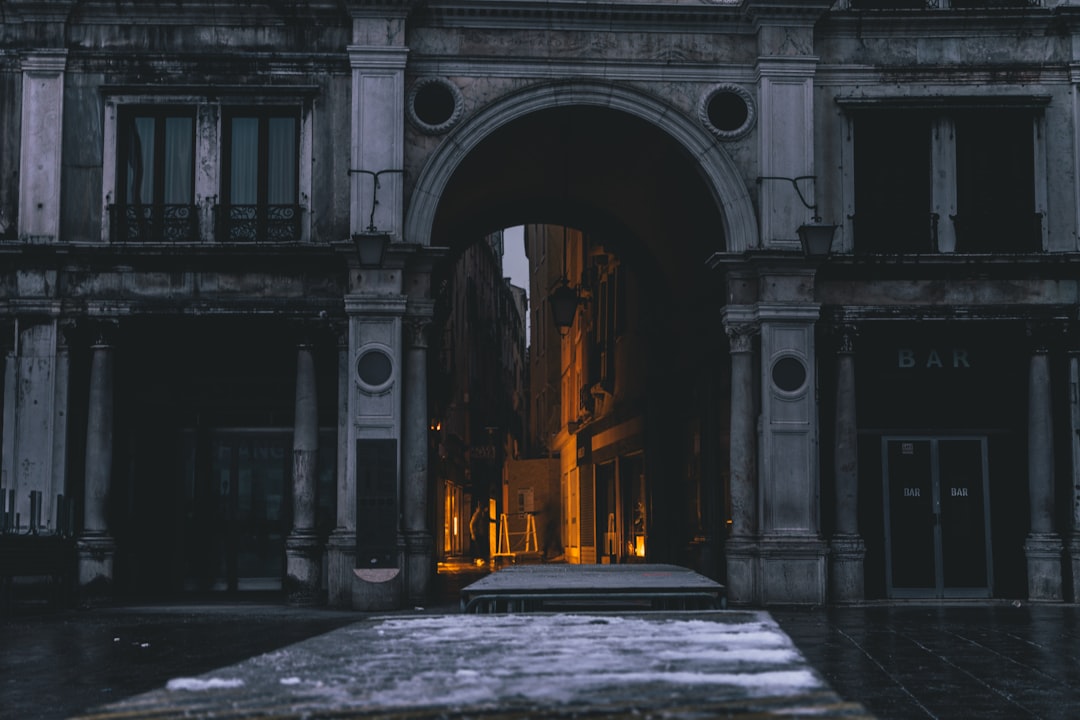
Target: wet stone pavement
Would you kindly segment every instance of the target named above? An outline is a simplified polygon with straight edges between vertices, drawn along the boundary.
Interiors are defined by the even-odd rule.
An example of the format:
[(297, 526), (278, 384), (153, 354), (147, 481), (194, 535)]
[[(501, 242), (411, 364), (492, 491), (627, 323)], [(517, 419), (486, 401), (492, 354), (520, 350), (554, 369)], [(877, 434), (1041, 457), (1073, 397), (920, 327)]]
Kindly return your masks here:
[(892, 604), (888, 606), (803, 610), (775, 610), (771, 613), (809, 661), (842, 697), (859, 701), (881, 720), (907, 720), (923, 718), (966, 718), (1014, 720), (1033, 718), (1069, 720), (1080, 717), (1080, 605), (997, 603), (920, 605)]
[[(797, 699), (772, 705), (766, 697), (753, 709), (754, 716), (868, 717), (867, 712), (883, 720), (922, 718), (1080, 718), (1080, 606), (984, 604), (867, 606), (831, 609), (772, 609), (768, 615), (791, 638), (822, 684), (792, 688)], [(236, 677), (237, 666), (274, 669), (276, 681), (269, 693), (295, 692), (308, 672), (273, 665), (300, 648), (321, 643), (348, 657), (366, 654), (358, 644), (375, 619), (357, 613), (283, 607), (278, 605), (233, 603), (106, 608), (0, 617), (0, 718), (64, 718), (97, 712), (99, 718), (169, 716), (160, 706), (169, 680)], [(679, 717), (746, 717), (747, 704), (726, 704), (715, 697), (687, 696), (688, 703), (677, 707)], [(395, 614), (392, 621), (434, 622), (432, 616), (458, 614), (457, 605)], [(176, 716), (191, 710), (195, 717), (223, 717), (228, 714), (197, 713), (207, 694), (185, 695), (189, 708), (168, 708)], [(384, 661), (407, 666), (407, 658), (389, 654)], [(483, 717), (522, 717), (522, 713), (485, 713)], [(440, 627), (455, 629), (453, 618), (442, 617)], [(591, 715), (610, 717), (601, 702)], [(390, 625), (383, 631), (402, 632), (408, 625)], [(566, 717), (570, 714), (537, 713), (532, 717)], [(514, 623), (515, 619), (488, 615), (486, 619)], [(595, 625), (591, 630), (617, 629), (618, 625)], [(432, 717), (403, 712), (395, 717)], [(349, 717), (347, 713), (327, 713), (325, 717)], [(690, 649), (685, 636), (675, 644)], [(636, 682), (628, 667), (625, 682)], [(651, 716), (667, 714), (657, 705)], [(795, 712), (802, 701), (806, 713)]]

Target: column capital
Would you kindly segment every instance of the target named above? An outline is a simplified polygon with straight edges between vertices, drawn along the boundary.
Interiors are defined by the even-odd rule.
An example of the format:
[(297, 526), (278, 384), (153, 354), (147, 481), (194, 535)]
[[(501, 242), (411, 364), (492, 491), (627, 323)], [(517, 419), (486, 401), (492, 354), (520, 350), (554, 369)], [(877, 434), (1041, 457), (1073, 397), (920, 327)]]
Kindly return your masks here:
[(1051, 318), (1035, 318), (1025, 322), (1025, 334), (1033, 354), (1047, 354), (1053, 349), (1062, 345), (1070, 335), (1067, 322)]
[(860, 327), (854, 322), (840, 318), (834, 317), (828, 326), (828, 333), (834, 341), (837, 354), (853, 354), (856, 339), (860, 333)]
[(77, 327), (72, 326), (68, 333), (69, 340), (74, 338), (78, 334), (82, 334), (91, 347), (109, 347), (115, 344), (119, 328), (118, 321), (110, 319), (94, 319), (79, 323)]
[(755, 325), (751, 324), (739, 324), (737, 325), (725, 325), (725, 331), (729, 341), (731, 353), (747, 353), (752, 351), (752, 341), (754, 336), (759, 332), (759, 328)]
[(403, 321), (403, 331), (405, 343), (407, 349), (427, 349), (429, 345), (429, 341), (428, 334), (432, 321), (430, 316), (418, 315), (407, 315)]

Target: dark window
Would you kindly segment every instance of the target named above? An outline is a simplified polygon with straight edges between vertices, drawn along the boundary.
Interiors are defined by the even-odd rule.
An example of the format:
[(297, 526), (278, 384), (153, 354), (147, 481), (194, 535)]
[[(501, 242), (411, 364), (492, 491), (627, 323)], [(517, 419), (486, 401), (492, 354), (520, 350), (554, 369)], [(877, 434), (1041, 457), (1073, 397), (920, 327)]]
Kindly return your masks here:
[(298, 172), (299, 120), (296, 111), (260, 110), (227, 113), (224, 118), (222, 200), (219, 217), (224, 233), (219, 239), (234, 242), (266, 241), (275, 242), (299, 240)]
[(117, 199), (113, 206), (111, 219), (114, 241), (193, 241), (198, 239), (197, 217), (194, 206), (194, 112), (185, 108), (132, 108), (121, 113), (119, 125)]
[(1009, 251), (1032, 252), (1041, 248), (1041, 218), (1035, 214), (1033, 118), (1030, 111), (1016, 110), (995, 110), (957, 114), (956, 119), (957, 192), (956, 249), (961, 252)]
[(930, 119), (926, 114), (911, 112), (873, 111), (858, 115), (855, 125), (855, 248), (857, 252), (927, 252), (935, 249), (931, 211), (932, 191), (931, 182)]

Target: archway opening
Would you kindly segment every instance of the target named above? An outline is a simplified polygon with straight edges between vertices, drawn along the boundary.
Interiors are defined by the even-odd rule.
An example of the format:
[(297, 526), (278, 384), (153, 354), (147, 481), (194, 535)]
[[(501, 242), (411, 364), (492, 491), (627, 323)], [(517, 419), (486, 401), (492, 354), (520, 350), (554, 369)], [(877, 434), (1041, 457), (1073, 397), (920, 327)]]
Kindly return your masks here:
[[(676, 562), (719, 577), (724, 510), (718, 469), (725, 467), (726, 391), (715, 381), (725, 360), (714, 315), (720, 292), (705, 266), (706, 257), (725, 246), (721, 212), (695, 160), (665, 130), (634, 116), (608, 108), (571, 106), (538, 111), (502, 125), (474, 147), (456, 168), (439, 201), (430, 242), (450, 248), (449, 256), (435, 274), (436, 319), (429, 377), (433, 435), (432, 480), (438, 494), (433, 520), (437, 555), (443, 562), (459, 556), (467, 562)], [(503, 278), (506, 227), (524, 226), (530, 279), (527, 297)], [(560, 328), (553, 323), (548, 296), (560, 285), (570, 286), (578, 301), (572, 323)], [(522, 385), (512, 385), (516, 371), (523, 376)]]

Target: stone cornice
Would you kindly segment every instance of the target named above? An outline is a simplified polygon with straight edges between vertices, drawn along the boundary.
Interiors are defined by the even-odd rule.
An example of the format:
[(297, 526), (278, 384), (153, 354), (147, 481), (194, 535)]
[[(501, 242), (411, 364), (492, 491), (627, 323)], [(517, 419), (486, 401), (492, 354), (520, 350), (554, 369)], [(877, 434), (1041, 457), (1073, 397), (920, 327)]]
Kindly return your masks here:
[[(238, 22), (258, 21), (261, 25), (325, 24), (331, 21), (345, 27), (350, 21), (349, 15), (342, 10), (342, 4), (334, 0), (306, 0), (302, 3), (285, 4), (278, 2), (250, 2), (214, 0), (187, 0), (175, 3), (149, 2), (138, 0), (85, 0), (81, 2), (45, 2), (23, 3), (8, 0), (6, 4), (49, 5), (78, 5), (68, 18), (65, 10), (64, 17), (51, 19), (69, 19), (71, 23), (83, 25), (141, 25), (150, 24), (192, 26), (234, 25)], [(27, 19), (26, 13), (20, 12), (20, 16)]]
[(487, 28), (530, 28), (545, 27), (558, 30), (579, 28), (611, 30), (644, 29), (655, 32), (728, 31), (748, 27), (739, 2), (666, 3), (629, 0), (604, 4), (579, 0), (555, 0), (548, 2), (533, 0), (445, 0), (433, 0), (415, 11), (412, 21), (421, 25)]
[(834, 4), (834, 0), (745, 0), (745, 13), (759, 25), (764, 24), (784, 24), (811, 25), (829, 11), (830, 7)]
[(611, 60), (586, 58), (561, 60), (550, 60), (537, 58), (477, 57), (410, 57), (408, 71), (417, 76), (435, 76), (551, 79), (574, 78), (616, 81), (656, 81), (753, 84), (758, 76), (750, 65), (720, 65), (703, 62), (645, 62), (638, 59)]

